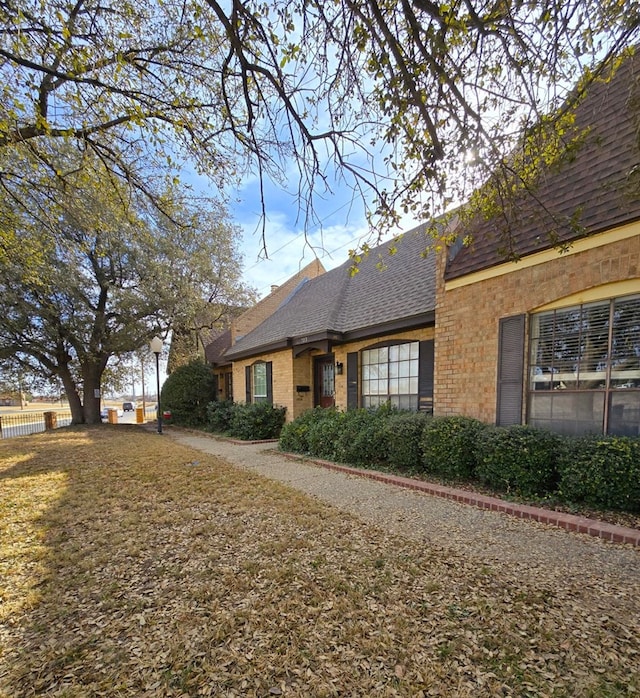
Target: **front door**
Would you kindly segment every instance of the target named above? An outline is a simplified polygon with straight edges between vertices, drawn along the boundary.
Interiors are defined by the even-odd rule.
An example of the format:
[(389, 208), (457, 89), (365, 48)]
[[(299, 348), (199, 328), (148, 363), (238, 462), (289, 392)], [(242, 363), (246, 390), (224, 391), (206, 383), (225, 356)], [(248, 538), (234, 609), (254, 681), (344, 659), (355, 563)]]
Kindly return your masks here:
[(324, 408), (333, 407), (335, 403), (334, 355), (333, 354), (325, 356), (314, 358), (314, 406), (319, 406)]

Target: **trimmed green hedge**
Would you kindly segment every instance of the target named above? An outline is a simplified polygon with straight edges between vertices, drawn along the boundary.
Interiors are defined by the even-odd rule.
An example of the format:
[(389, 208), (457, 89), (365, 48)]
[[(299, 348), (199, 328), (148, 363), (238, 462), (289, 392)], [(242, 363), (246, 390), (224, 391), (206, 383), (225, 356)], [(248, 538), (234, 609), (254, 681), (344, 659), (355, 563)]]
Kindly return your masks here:
[(235, 403), (232, 408), (229, 424), (228, 434), (233, 437), (245, 440), (254, 440), (275, 439), (279, 438), (286, 416), (286, 407), (273, 406), (267, 403)]
[(389, 464), (402, 470), (413, 471), (420, 470), (422, 466), (422, 451), (421, 442), (425, 428), (431, 418), (424, 413), (401, 412), (397, 414), (390, 414), (384, 425), (384, 438), (386, 442), (386, 456)]
[(476, 473), (480, 480), (498, 491), (513, 492), (526, 496), (540, 496), (554, 491), (557, 483), (557, 473), (556, 460), (564, 439), (559, 435), (524, 425), (486, 428), (480, 432), (478, 443), (479, 455)]
[(471, 418), (459, 416), (430, 418), (422, 414), (400, 412), (383, 406), (377, 410), (354, 410), (346, 412), (317, 408), (306, 412), (281, 430), (280, 449), (363, 467), (379, 467), (424, 472), (445, 480), (480, 481), (498, 492), (506, 492), (528, 497), (551, 497), (564, 502), (635, 512), (640, 511), (640, 438), (606, 436), (568, 437), (527, 426), (492, 427)]
[(311, 453), (310, 440), (310, 432), (322, 419), (332, 417), (336, 410), (323, 409), (318, 407), (312, 410), (308, 410), (296, 419), (284, 425), (280, 435), (279, 448), (284, 451), (306, 454)]
[(333, 409), (316, 408), (309, 410), (292, 422), (284, 426), (280, 440), (280, 448), (284, 450), (308, 454), (319, 458), (366, 467), (386, 462), (386, 441), (384, 432), (385, 420), (391, 413), (389, 408), (384, 407), (376, 410), (361, 409), (344, 412)]
[(245, 404), (226, 401), (212, 401), (207, 407), (207, 428), (213, 432), (244, 440), (279, 439), (286, 415), (286, 408), (274, 406), (265, 403)]
[(233, 401), (229, 400), (217, 400), (210, 403), (207, 407), (207, 421), (208, 427), (212, 432), (219, 433), (224, 433), (228, 432), (230, 428), (234, 405)]
[(422, 434), (421, 443), (422, 464), (425, 471), (446, 479), (471, 479), (475, 474), (477, 463), (477, 448), (478, 438), (485, 425), (477, 419), (461, 416), (435, 417), (426, 424)]
[(640, 439), (612, 436), (594, 436), (572, 439), (565, 446), (560, 456), (558, 466), (560, 478), (558, 493), (562, 499), (573, 502), (583, 502), (594, 507), (600, 507), (608, 509), (619, 509), (632, 512), (640, 512)]
[(389, 414), (388, 408), (380, 408), (374, 411), (365, 409), (350, 410), (344, 413), (338, 423), (339, 430), (336, 435), (335, 450), (338, 461), (363, 467), (369, 467), (384, 463), (388, 460), (384, 428), (384, 424)]
[(340, 423), (344, 417), (343, 413), (329, 408), (324, 415), (318, 415), (318, 417), (311, 425), (308, 437), (308, 453), (317, 457), (330, 460), (338, 460), (338, 456), (336, 448), (337, 439), (340, 432)]

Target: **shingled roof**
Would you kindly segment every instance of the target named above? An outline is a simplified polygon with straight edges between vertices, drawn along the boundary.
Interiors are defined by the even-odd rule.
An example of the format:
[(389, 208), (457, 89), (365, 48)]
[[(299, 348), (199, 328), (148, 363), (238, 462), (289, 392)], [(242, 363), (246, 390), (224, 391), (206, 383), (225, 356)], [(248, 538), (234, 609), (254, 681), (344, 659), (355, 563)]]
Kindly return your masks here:
[(227, 328), (214, 337), (205, 347), (205, 358), (207, 362), (214, 365), (222, 361), (225, 351), (231, 346), (232, 340), (231, 328)]
[(348, 261), (338, 267), (302, 284), (283, 303), (280, 308), (255, 329), (237, 342), (226, 354), (227, 359), (235, 360), (294, 345), (302, 345), (325, 339), (338, 343), (382, 334), (387, 331), (406, 329), (434, 322), (435, 300), (435, 256), (432, 252), (423, 258), (420, 253), (428, 246), (430, 239), (425, 236), (425, 225), (405, 233), (395, 245), (396, 254), (389, 254), (390, 242), (373, 249), (362, 260), (355, 275), (349, 273), (352, 262)]
[(493, 219), (483, 221), (461, 231), (463, 235), (471, 234), (473, 242), (469, 247), (463, 247), (448, 263), (444, 278), (452, 279), (505, 262), (508, 258), (501, 249), (505, 233), (509, 235), (513, 246), (511, 258), (517, 258), (640, 219), (639, 180), (640, 153), (638, 133), (640, 105), (640, 55), (626, 58), (609, 82), (594, 82), (576, 110), (576, 127), (579, 132), (589, 129), (584, 143), (558, 167), (542, 172), (535, 195), (540, 204), (535, 204), (532, 197), (524, 198), (513, 207), (514, 213), (501, 220)]

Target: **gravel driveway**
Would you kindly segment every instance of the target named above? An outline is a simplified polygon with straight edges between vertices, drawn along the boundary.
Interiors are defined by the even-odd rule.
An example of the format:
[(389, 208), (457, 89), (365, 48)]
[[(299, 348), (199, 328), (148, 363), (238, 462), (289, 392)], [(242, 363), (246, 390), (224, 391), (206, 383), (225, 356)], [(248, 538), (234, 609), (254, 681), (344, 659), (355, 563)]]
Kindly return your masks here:
[(519, 567), (531, 574), (561, 578), (565, 575), (595, 574), (604, 581), (609, 577), (628, 580), (632, 585), (640, 584), (640, 549), (606, 542), (585, 535), (572, 533), (547, 525), (515, 518), (496, 512), (488, 511), (395, 486), (326, 469), (320, 466), (287, 459), (281, 455), (269, 444), (235, 444), (229, 441), (169, 429), (168, 435), (183, 444), (216, 455), (234, 465), (254, 471), (270, 479), (282, 482), (393, 533), (429, 544), (468, 558), (476, 558), (479, 565), (499, 566), (506, 565)]

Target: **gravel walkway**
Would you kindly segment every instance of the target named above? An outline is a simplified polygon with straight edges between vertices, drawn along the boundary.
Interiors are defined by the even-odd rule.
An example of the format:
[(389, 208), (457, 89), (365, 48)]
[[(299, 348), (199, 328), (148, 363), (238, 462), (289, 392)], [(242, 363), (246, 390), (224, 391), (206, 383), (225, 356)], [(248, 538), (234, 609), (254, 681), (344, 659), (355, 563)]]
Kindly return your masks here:
[(604, 594), (607, 579), (626, 580), (634, 586), (640, 583), (640, 549), (606, 542), (583, 534), (576, 534), (544, 524), (515, 518), (496, 512), (484, 510), (384, 483), (327, 469), (320, 466), (288, 459), (279, 454), (270, 444), (235, 444), (229, 441), (168, 429), (167, 435), (185, 445), (218, 456), (232, 464), (259, 473), (269, 479), (280, 481), (390, 532), (438, 547), (455, 555), (477, 560), (478, 565), (517, 567), (543, 577), (561, 578), (566, 575), (594, 574), (602, 580)]

